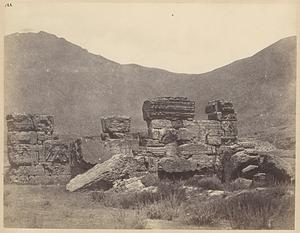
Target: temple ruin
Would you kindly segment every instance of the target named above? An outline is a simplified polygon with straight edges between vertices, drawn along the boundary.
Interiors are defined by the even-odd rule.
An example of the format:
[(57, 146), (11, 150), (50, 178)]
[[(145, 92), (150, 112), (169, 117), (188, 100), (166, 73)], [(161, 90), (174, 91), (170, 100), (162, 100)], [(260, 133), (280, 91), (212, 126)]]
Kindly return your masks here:
[(207, 120), (195, 120), (195, 102), (183, 97), (160, 97), (152, 99), (146, 100), (142, 107), (143, 118), (147, 127), (147, 133), (137, 132), (131, 132), (131, 118), (127, 116), (119, 116), (105, 117), (101, 118), (102, 132), (97, 136), (80, 138), (70, 143), (62, 142), (54, 132), (54, 117), (47, 115), (23, 114), (13, 114), (7, 115), (8, 140), (7, 144), (9, 161), (11, 166), (5, 177), (6, 182), (21, 184), (66, 184), (66, 190), (73, 191), (85, 188), (94, 188), (109, 189), (118, 181), (135, 177), (141, 177), (150, 173), (155, 174), (160, 178), (179, 179), (186, 178), (196, 175), (200, 178), (207, 176), (217, 176), (225, 183), (240, 177), (262, 182), (269, 177), (279, 180), (291, 180), (292, 176), (289, 167), (266, 151), (262, 152), (257, 149), (256, 145), (250, 142), (238, 140), (237, 115), (231, 102), (223, 100), (210, 100), (204, 109), (207, 116)]

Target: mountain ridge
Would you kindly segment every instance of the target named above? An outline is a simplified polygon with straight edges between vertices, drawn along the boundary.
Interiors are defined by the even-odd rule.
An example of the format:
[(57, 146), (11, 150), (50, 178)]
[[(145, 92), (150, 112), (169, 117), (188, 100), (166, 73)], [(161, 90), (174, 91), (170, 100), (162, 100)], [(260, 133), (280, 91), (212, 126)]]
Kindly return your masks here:
[[(5, 112), (42, 112), (54, 114), (58, 131), (74, 134), (96, 134), (101, 131), (100, 117), (106, 115), (131, 115), (134, 128), (141, 129), (147, 127), (142, 119), (141, 107), (144, 100), (157, 96), (185, 96), (196, 101), (196, 118), (205, 120), (204, 107), (208, 100), (215, 98), (231, 99), (236, 107), (241, 135), (254, 135), (274, 140), (277, 134), (281, 135), (279, 140), (290, 140), (294, 137), (295, 115), (296, 55), (296, 37), (289, 37), (280, 40), (249, 57), (240, 59), (224, 66), (202, 74), (195, 74), (175, 73), (158, 68), (151, 68), (133, 64), (120, 64), (99, 55), (92, 54), (78, 46), (54, 35), (44, 32), (25, 34), (21, 33), (5, 36)], [(272, 129), (287, 127), (284, 132), (277, 132)]]

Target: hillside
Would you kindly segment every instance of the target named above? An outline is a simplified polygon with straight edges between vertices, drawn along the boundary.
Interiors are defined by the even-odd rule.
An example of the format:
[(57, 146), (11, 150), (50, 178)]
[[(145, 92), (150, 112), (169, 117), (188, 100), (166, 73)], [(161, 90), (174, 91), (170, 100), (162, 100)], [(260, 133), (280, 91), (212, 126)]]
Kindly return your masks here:
[(48, 113), (55, 115), (57, 131), (64, 134), (98, 134), (101, 129), (99, 117), (112, 114), (132, 116), (134, 128), (138, 129), (145, 127), (142, 117), (141, 106), (145, 99), (156, 96), (186, 96), (196, 101), (196, 116), (200, 119), (206, 118), (204, 111), (207, 101), (216, 98), (231, 99), (235, 106), (239, 120), (240, 135), (254, 135), (275, 142), (279, 147), (292, 148), (294, 144), (295, 129), (296, 59), (296, 37), (285, 38), (273, 44), (248, 58), (242, 59), (225, 66), (204, 74), (178, 74), (159, 69), (145, 67), (133, 64), (129, 65), (122, 65), (98, 55), (91, 54), (86, 50), (54, 35), (44, 32), (38, 33), (18, 33), (5, 36), (5, 112), (25, 112)]

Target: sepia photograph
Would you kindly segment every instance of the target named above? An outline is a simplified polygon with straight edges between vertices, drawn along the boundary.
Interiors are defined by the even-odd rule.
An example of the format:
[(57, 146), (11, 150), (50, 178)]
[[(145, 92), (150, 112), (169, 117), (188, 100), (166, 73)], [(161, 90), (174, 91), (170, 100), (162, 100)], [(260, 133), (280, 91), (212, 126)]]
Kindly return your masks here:
[(155, 1), (135, 2), (6, 0), (2, 2), (3, 18), (3, 131), (2, 165), (3, 195), (3, 230), (20, 229), (108, 229), (231, 230), (297, 230), (295, 220), (296, 172), (296, 126), (297, 10), (295, 1), (193, 1), (189, 2)]

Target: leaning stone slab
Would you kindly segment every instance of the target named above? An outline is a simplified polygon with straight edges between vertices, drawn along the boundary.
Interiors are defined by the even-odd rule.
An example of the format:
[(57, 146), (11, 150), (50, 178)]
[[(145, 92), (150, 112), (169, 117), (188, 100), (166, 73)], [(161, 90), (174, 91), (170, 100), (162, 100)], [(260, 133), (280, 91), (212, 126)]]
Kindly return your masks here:
[(113, 185), (114, 181), (130, 176), (130, 173), (137, 169), (138, 162), (132, 157), (121, 154), (112, 156), (114, 157), (100, 164), (97, 164), (93, 167), (84, 173), (76, 176), (66, 185), (66, 189), (72, 192), (81, 189), (86, 188), (90, 186), (95, 185), (98, 183), (104, 183), (108, 185)]

